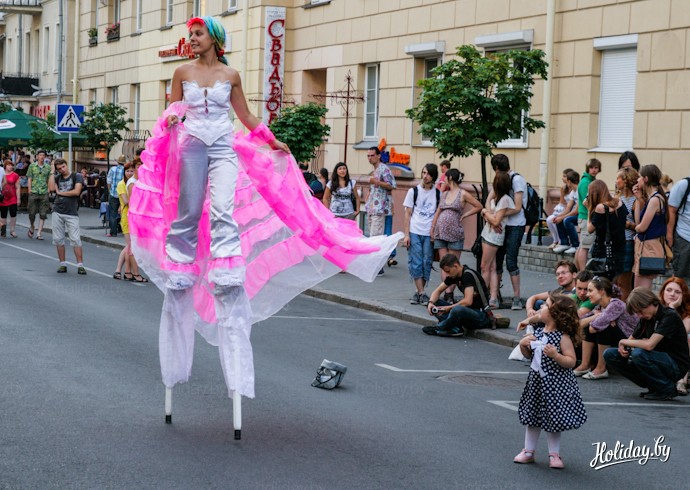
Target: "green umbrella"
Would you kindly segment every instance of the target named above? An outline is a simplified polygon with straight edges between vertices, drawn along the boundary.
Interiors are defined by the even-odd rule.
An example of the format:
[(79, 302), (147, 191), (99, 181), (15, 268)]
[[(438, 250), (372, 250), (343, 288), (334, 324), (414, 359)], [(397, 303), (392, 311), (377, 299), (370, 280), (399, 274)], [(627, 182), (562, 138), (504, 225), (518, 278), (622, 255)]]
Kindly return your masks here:
[[(32, 129), (29, 123), (33, 121), (48, 124), (45, 120), (25, 113), (21, 111), (11, 110), (0, 114), (0, 145), (7, 147), (20, 147), (29, 145), (31, 139)], [(78, 134), (73, 134), (73, 144), (82, 143), (86, 140), (84, 137)], [(68, 138), (68, 134), (61, 134), (56, 132), (56, 139), (65, 140)]]

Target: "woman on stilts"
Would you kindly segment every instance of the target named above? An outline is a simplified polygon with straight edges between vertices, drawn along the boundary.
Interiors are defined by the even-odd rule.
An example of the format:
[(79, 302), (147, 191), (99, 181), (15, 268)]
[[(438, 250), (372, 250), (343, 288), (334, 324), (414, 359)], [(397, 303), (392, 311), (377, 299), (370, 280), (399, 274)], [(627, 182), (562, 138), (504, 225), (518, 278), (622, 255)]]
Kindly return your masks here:
[[(343, 269), (369, 281), (373, 279), (400, 236), (365, 241), (355, 223), (336, 219), (319, 203), (313, 203), (289, 150), (249, 111), (238, 72), (229, 66), (224, 56), (225, 30), (213, 17), (192, 18), (187, 22), (191, 51), (198, 58), (175, 69), (172, 81), (171, 104), (157, 123), (142, 155), (143, 164), (130, 201), (130, 228), (135, 254), (144, 270), (165, 295), (159, 337), (161, 370), (166, 390), (166, 423), (171, 421), (171, 388), (190, 379), (195, 329), (219, 349), (222, 368), (235, 411), (235, 438), (239, 438), (241, 396), (254, 397), (254, 372), (250, 333), (252, 324), (275, 313), (297, 294)], [(234, 134), (229, 115), (231, 107), (239, 120), (252, 132), (248, 136)], [(268, 144), (273, 152), (261, 149)]]

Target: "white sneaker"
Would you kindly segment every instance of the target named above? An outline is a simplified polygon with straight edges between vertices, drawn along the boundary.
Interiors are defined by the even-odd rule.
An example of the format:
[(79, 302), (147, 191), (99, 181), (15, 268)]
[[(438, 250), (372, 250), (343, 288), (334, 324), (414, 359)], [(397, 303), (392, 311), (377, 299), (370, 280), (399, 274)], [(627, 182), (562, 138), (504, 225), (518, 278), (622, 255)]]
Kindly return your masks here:
[(573, 255), (576, 253), (577, 249), (576, 247), (571, 247), (564, 251), (564, 254)]
[(570, 247), (567, 245), (557, 245), (553, 250), (554, 253), (561, 253), (569, 249)]

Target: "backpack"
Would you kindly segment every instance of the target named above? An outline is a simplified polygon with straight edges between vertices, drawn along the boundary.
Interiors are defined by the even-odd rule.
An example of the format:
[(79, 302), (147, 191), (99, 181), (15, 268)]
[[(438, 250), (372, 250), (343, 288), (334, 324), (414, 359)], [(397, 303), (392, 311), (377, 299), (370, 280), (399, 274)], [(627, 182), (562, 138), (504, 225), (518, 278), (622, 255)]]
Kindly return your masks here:
[[(417, 206), (416, 205), (418, 194), (418, 188), (416, 185), (413, 189), (413, 208)], [(438, 209), (440, 202), (440, 196), (441, 194), (439, 189), (435, 187), (436, 195), (436, 209)]]
[(313, 173), (305, 171), (303, 175), (306, 182), (309, 186), (313, 195), (320, 199), (323, 197), (324, 190), (323, 186), (316, 175)]
[[(523, 196), (523, 208), (527, 226), (531, 227), (537, 224), (540, 218), (540, 203), (539, 196), (535, 189), (530, 185), (532, 184), (526, 182), (527, 190), (526, 196)], [(516, 175), (521, 175), (516, 172), (515, 171), (511, 177), (511, 189), (513, 180)]]
[(677, 212), (678, 214), (682, 214), (683, 213), (687, 203), (687, 199), (690, 194), (690, 177), (686, 177), (682, 180), (686, 180), (687, 186)]

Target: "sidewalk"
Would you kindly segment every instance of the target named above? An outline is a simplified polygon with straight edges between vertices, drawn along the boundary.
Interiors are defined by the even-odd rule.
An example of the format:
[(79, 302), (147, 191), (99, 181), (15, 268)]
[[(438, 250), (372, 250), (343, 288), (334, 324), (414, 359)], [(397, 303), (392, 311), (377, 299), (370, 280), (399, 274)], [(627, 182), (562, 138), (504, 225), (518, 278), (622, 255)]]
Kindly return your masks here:
[[(396, 259), (399, 265), (385, 268), (385, 273), (372, 283), (366, 283), (348, 274), (338, 274), (306, 292), (307, 295), (372, 311), (419, 325), (431, 325), (436, 321), (426, 313), (426, 307), (410, 304), (410, 299), (415, 290), (407, 270), (407, 249), (398, 246)], [(116, 237), (105, 237), (108, 227), (104, 227), (98, 209), (81, 208), (79, 212), (82, 237), (82, 241), (119, 249), (125, 246), (122, 233)], [(474, 337), (503, 345), (515, 346), (520, 337), (514, 332), (516, 324), (525, 317), (525, 310), (515, 311), (508, 309), (499, 309), (496, 313), (511, 319), (511, 326), (507, 329), (470, 331)], [(523, 302), (531, 295), (555, 288), (555, 277), (551, 274), (526, 271), (521, 271), (521, 294)], [(28, 217), (27, 213), (19, 213), (16, 221), (20, 228), (18, 240), (27, 239)], [(512, 299), (512, 289), (508, 275), (504, 272), (502, 293), (505, 301)], [(476, 269), (476, 261), (469, 252), (464, 252), (461, 258), (462, 263)], [(440, 275), (438, 271), (432, 271), (428, 294), (440, 283)], [(51, 218), (49, 215), (44, 232), (50, 233)]]

